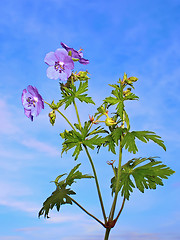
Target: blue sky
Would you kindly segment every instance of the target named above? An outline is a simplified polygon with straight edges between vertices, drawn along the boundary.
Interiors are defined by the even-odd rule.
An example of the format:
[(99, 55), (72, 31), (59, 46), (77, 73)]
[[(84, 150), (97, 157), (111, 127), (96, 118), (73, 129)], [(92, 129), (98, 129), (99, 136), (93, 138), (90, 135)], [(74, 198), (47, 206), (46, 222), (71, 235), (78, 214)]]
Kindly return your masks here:
[[(136, 84), (136, 93), (140, 98), (139, 102), (128, 103), (126, 107), (131, 120), (131, 129), (136, 130), (152, 130), (162, 137), (167, 147), (167, 153), (152, 143), (138, 145), (140, 149), (137, 156), (160, 156), (164, 163), (177, 172), (166, 182), (164, 187), (158, 187), (156, 191), (147, 191), (143, 194), (135, 191), (127, 203), (116, 227), (112, 232), (110, 240), (175, 240), (180, 239), (179, 224), (180, 220), (179, 193), (180, 182), (179, 173), (180, 168), (179, 159), (180, 137), (179, 121), (180, 113), (180, 97), (179, 93), (180, 85), (180, 40), (180, 0), (129, 0), (125, 1), (119, 0), (104, 1), (100, 0), (83, 1), (79, 0), (8, 0), (0, 2), (0, 69), (1, 73), (0, 90), (0, 198), (0, 240), (74, 240), (103, 239), (104, 230), (75, 206), (63, 206), (60, 213), (51, 212), (51, 218), (47, 220), (37, 218), (37, 214), (43, 202), (55, 188), (51, 182), (60, 174), (68, 171), (76, 164), (69, 153), (60, 158), (61, 146), (62, 142), (58, 134), (69, 126), (58, 116), (54, 128), (48, 123), (48, 106), (33, 123), (24, 115), (20, 99), (22, 90), (30, 84), (37, 87), (45, 100), (49, 102), (54, 99), (59, 100), (58, 81), (47, 79), (46, 74), (47, 65), (43, 62), (46, 53), (53, 51), (60, 47), (61, 41), (78, 50), (81, 46), (84, 50), (84, 57), (90, 59), (90, 64), (86, 67), (76, 63), (76, 70), (88, 69), (91, 74), (91, 78), (89, 82), (89, 93), (97, 104), (101, 104), (102, 99), (110, 93), (109, 83), (115, 83), (125, 72), (130, 76), (135, 76), (140, 79)], [(107, 211), (112, 201), (109, 186), (112, 175), (111, 170), (106, 161), (115, 157), (105, 152), (97, 156), (92, 152), (97, 170)], [(77, 194), (76, 199), (89, 210), (91, 209), (101, 219), (101, 213), (93, 180), (81, 180), (73, 187)], [(89, 114), (95, 113), (95, 107), (80, 105), (81, 120), (87, 120)], [(85, 155), (83, 153), (78, 161), (82, 163), (81, 170), (85, 173), (92, 173)], [(73, 109), (69, 108), (66, 115), (74, 122), (75, 117)], [(135, 156), (124, 153), (124, 162)]]

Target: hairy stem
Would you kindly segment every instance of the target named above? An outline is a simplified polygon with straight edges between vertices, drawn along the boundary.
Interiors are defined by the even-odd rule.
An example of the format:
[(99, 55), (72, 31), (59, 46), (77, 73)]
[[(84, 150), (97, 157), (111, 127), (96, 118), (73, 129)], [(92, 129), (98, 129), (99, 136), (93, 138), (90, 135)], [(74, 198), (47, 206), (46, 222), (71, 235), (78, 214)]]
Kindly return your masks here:
[(69, 197), (72, 201), (73, 202), (79, 207), (86, 213), (93, 218), (98, 222), (104, 227), (105, 227), (105, 224), (102, 222), (92, 214), (90, 213), (77, 202), (72, 198), (69, 196)]

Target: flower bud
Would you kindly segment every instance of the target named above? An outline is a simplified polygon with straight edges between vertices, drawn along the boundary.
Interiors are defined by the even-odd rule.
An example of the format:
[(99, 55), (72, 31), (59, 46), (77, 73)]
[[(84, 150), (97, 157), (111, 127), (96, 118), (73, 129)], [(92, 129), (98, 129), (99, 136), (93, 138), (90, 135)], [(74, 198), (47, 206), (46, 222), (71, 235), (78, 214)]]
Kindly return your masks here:
[(135, 77), (130, 77), (128, 78), (124, 81), (128, 84), (132, 84), (132, 83), (137, 81), (139, 79)]
[(52, 124), (53, 127), (55, 122), (56, 116), (55, 110), (54, 110), (49, 113), (50, 121), (51, 125)]
[(134, 82), (135, 82), (139, 79), (135, 77), (131, 77), (127, 79), (131, 81)]
[(87, 81), (85, 80), (91, 79), (86, 75), (89, 74), (87, 71), (81, 71), (76, 75), (78, 79), (82, 81)]
[(105, 121), (106, 126), (112, 126), (116, 124), (118, 124), (111, 118), (107, 117)]
[(125, 97), (129, 95), (131, 92), (131, 88), (127, 88), (127, 90), (125, 91), (123, 91), (123, 93)]

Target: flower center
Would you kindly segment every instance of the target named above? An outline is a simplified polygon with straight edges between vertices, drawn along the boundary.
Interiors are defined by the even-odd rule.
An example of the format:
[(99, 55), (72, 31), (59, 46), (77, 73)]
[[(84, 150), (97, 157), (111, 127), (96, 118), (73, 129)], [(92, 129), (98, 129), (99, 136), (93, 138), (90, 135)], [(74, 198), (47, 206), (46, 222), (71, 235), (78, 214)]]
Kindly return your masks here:
[(26, 97), (27, 104), (28, 102), (28, 107), (31, 107), (33, 105), (35, 108), (35, 104), (38, 102), (38, 98), (37, 97), (33, 97), (32, 99), (32, 97), (28, 97), (27, 99)]
[(60, 72), (60, 74), (63, 70), (64, 72), (64, 62), (58, 61), (59, 62), (55, 62), (54, 69), (55, 67), (55, 70)]

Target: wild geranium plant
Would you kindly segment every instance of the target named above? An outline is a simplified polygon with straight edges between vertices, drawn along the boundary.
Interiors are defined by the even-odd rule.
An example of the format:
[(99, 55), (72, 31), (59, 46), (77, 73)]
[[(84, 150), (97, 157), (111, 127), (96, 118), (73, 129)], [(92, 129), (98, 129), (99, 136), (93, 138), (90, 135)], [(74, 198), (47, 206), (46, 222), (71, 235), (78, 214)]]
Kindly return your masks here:
[[(59, 212), (61, 205), (69, 204), (75, 204), (105, 228), (105, 235), (104, 240), (109, 239), (109, 235), (111, 230), (115, 225), (125, 205), (125, 201), (129, 201), (131, 193), (136, 188), (143, 193), (145, 189), (156, 189), (157, 185), (163, 186), (163, 180), (167, 178), (175, 172), (156, 158), (158, 157), (134, 157), (122, 165), (122, 157), (123, 149), (133, 154), (138, 153), (138, 148), (136, 144), (136, 139), (145, 143), (152, 141), (157, 144), (165, 150), (166, 148), (162, 139), (152, 131), (145, 130), (137, 131), (131, 131), (129, 118), (125, 108), (126, 101), (138, 100), (138, 96), (133, 93), (135, 83), (138, 79), (132, 76), (128, 77), (126, 73), (116, 84), (108, 84), (112, 89), (111, 96), (106, 97), (100, 106), (97, 106), (97, 111), (92, 115), (83, 123), (81, 122), (76, 102), (79, 101), (85, 104), (95, 104), (91, 97), (87, 94), (88, 89), (89, 75), (88, 71), (74, 72), (74, 62), (78, 62), (84, 65), (88, 64), (89, 60), (83, 58), (82, 48), (78, 52), (63, 43), (61, 43), (62, 48), (58, 49), (54, 52), (51, 52), (46, 55), (44, 61), (48, 64), (47, 73), (48, 78), (53, 79), (59, 79), (61, 98), (58, 102), (47, 103), (41, 96), (36, 88), (30, 85), (22, 92), (22, 103), (24, 107), (25, 115), (33, 121), (33, 117), (40, 114), (41, 109), (44, 109), (44, 103), (50, 107), (49, 119), (52, 126), (55, 124), (57, 112), (66, 120), (69, 125), (69, 129), (65, 129), (60, 135), (63, 141), (62, 146), (62, 153), (72, 151), (72, 157), (77, 160), (81, 152), (86, 151), (87, 159), (90, 163), (92, 169), (93, 175), (85, 174), (79, 171), (80, 163), (73, 167), (68, 174), (62, 173), (54, 180), (55, 190), (45, 201), (39, 212), (39, 217), (43, 215), (49, 219), (49, 211), (55, 207)], [(89, 149), (96, 150), (97, 154), (104, 148), (107, 148), (112, 153), (114, 160), (107, 159), (103, 164), (108, 163), (112, 168), (112, 178), (110, 183), (110, 187), (112, 192), (112, 206), (109, 214), (106, 212), (94, 163), (89, 151)], [(72, 189), (72, 185), (79, 179), (90, 178), (95, 181), (103, 218), (99, 219), (87, 210), (75, 200), (75, 193)], [(66, 109), (73, 104), (77, 119), (73, 124), (61, 111), (62, 108)], [(118, 197), (122, 197), (122, 203), (121, 207), (116, 205)]]

